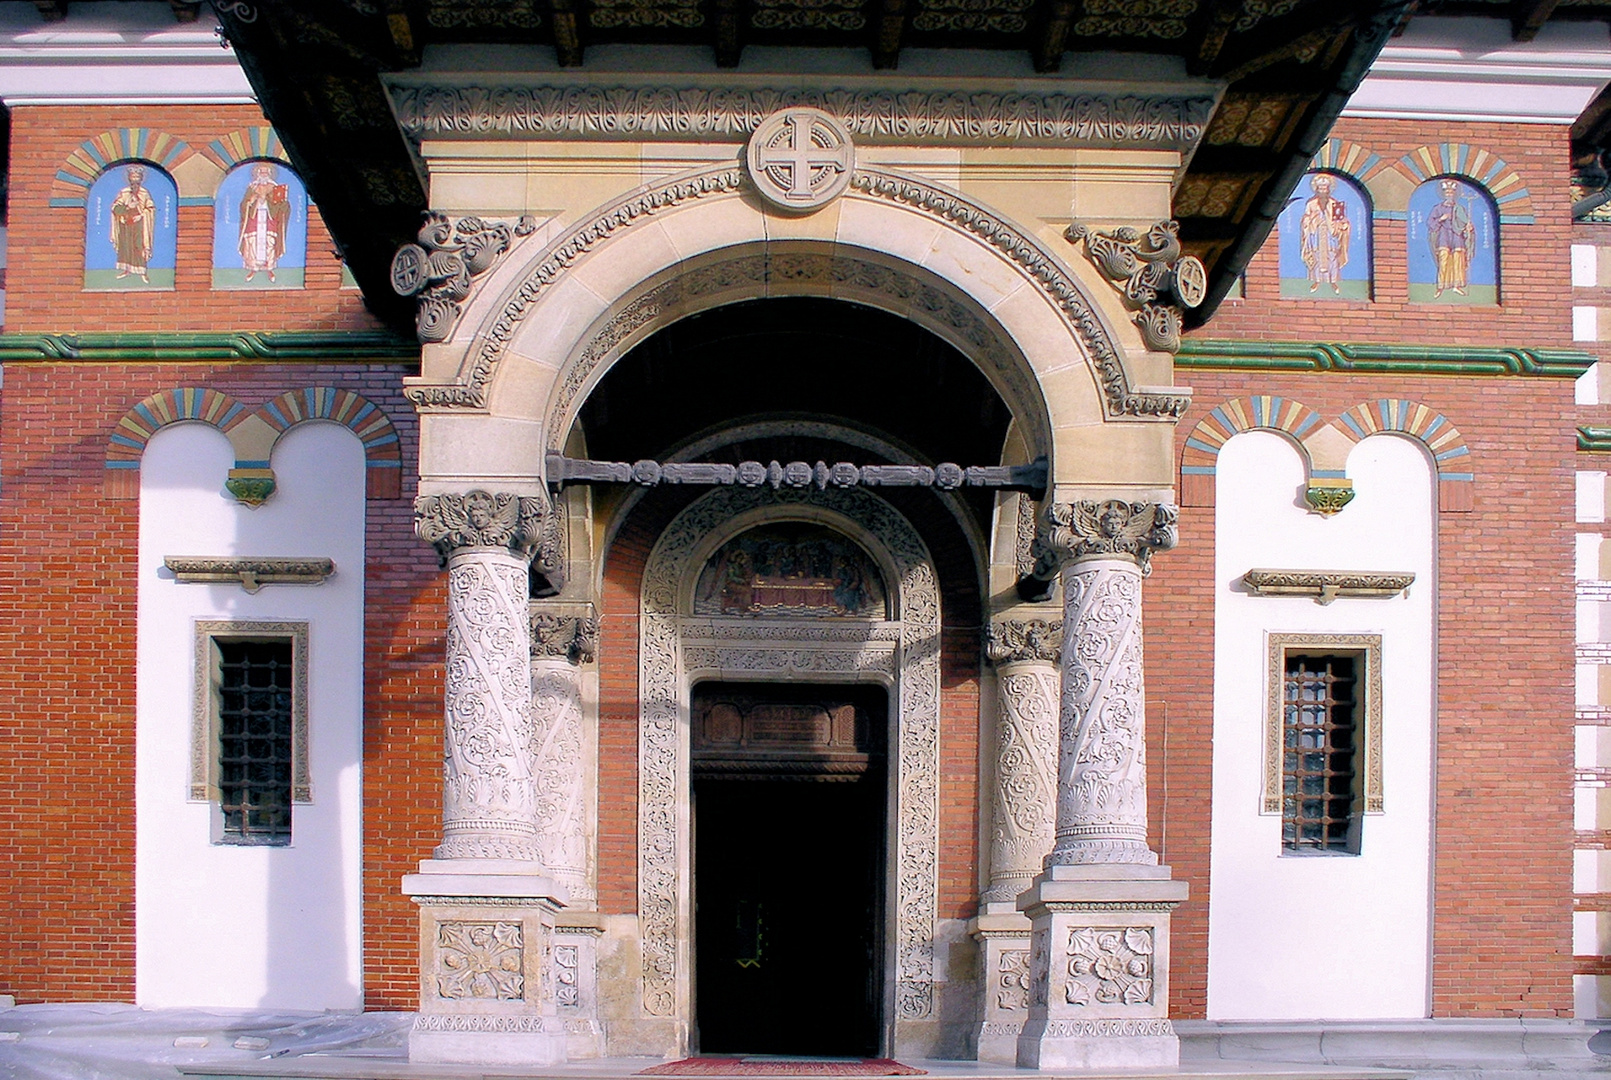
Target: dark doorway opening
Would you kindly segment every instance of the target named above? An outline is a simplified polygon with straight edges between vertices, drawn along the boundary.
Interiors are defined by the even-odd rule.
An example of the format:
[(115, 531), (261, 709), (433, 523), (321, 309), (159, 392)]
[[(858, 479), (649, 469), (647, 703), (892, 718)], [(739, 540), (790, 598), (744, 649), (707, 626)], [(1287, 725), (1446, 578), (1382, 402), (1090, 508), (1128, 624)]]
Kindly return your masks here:
[(693, 695), (693, 766), (696, 1046), (701, 1054), (870, 1057), (879, 1055), (883, 977), (886, 697), (882, 688), (752, 684), (704, 684)]

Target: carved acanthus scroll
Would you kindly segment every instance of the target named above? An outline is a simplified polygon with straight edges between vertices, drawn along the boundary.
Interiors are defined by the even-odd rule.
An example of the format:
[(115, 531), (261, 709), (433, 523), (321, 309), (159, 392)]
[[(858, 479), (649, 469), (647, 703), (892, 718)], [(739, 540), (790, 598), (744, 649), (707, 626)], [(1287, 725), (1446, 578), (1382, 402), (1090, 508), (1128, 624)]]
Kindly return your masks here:
[(417, 297), (416, 329), (421, 343), (440, 343), (450, 338), (463, 311), (462, 306), (473, 291), (474, 280), (495, 267), (507, 253), (514, 239), (534, 233), (536, 223), (533, 217), (522, 217), (515, 225), (468, 216), (455, 221), (440, 212), (428, 212), (417, 236), (418, 243), (402, 245), (394, 257), (391, 270), (393, 290), (403, 297)]
[[(1179, 350), (1183, 308), (1196, 308), (1206, 296), (1206, 269), (1197, 257), (1183, 254), (1178, 236), (1179, 226), (1176, 221), (1159, 221), (1144, 233), (1126, 226), (1104, 234), (1076, 222), (1064, 232), (1071, 244), (1083, 240), (1088, 258), (1108, 280), (1121, 284), (1126, 303), (1136, 311), (1134, 318), (1148, 349), (1173, 353)], [(1168, 297), (1172, 302), (1160, 302), (1160, 297)]]
[(1036, 564), (1031, 576), (1019, 581), (1018, 590), (1022, 599), (1038, 601), (1048, 598), (1059, 569), (1069, 561), (1092, 556), (1121, 556), (1134, 560), (1144, 574), (1149, 572), (1152, 553), (1175, 547), (1177, 511), (1173, 505), (1112, 499), (1047, 504), (1032, 550)]

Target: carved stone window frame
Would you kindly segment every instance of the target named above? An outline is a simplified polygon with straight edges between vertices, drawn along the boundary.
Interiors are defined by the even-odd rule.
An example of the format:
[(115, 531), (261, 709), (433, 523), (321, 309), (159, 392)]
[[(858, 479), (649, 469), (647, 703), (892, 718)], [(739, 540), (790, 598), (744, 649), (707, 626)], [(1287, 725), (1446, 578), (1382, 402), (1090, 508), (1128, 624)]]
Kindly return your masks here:
[(1364, 759), (1360, 770), (1361, 800), (1365, 814), (1374, 816), (1384, 813), (1382, 757), (1382, 673), (1383, 635), (1377, 634), (1270, 633), (1266, 634), (1267, 670), (1266, 714), (1264, 740), (1264, 778), (1260, 816), (1279, 816), (1282, 812), (1284, 693), (1286, 658), (1289, 653), (1320, 653), (1356, 656), (1362, 667), (1356, 682), (1360, 701), (1359, 717), (1364, 729), (1361, 741)]
[(265, 621), (197, 620), (194, 625), (194, 664), (188, 801), (218, 803), (222, 797), (219, 785), (220, 675), (217, 641), (289, 641), (292, 646), (292, 803), (313, 803), (310, 778), (308, 720), (309, 624), (304, 621)]
[[(885, 1028), (893, 1038), (899, 1021), (924, 1020), (933, 1015), (937, 903), (940, 612), (937, 580), (929, 552), (911, 524), (883, 499), (863, 489), (825, 490), (720, 488), (691, 503), (663, 532), (646, 565), (641, 596), (638, 883), (644, 1013), (691, 1021), (691, 866), (689, 828), (691, 689), (696, 682), (709, 679), (877, 683), (889, 689), (892, 728), (889, 791), (887, 950), (885, 960)], [(861, 543), (885, 574), (893, 619), (692, 616), (693, 590), (703, 563), (728, 539), (760, 523), (808, 521), (832, 527)]]

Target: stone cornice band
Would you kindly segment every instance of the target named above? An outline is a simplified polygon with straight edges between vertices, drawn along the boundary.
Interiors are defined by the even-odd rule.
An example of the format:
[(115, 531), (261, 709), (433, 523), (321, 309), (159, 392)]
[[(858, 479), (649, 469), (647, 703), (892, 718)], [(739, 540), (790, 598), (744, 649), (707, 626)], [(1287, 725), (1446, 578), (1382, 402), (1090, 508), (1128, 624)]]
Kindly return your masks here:
[(975, 146), (1015, 145), (1095, 148), (1154, 147), (1190, 152), (1202, 138), (1216, 101), (1212, 95), (1070, 93), (1014, 89), (933, 90), (916, 87), (739, 87), (507, 84), (460, 86), (398, 86), (390, 89), (401, 128), (412, 140), (486, 137), (603, 140), (744, 141), (766, 117), (784, 107), (817, 107), (838, 119), (860, 140), (870, 143)]

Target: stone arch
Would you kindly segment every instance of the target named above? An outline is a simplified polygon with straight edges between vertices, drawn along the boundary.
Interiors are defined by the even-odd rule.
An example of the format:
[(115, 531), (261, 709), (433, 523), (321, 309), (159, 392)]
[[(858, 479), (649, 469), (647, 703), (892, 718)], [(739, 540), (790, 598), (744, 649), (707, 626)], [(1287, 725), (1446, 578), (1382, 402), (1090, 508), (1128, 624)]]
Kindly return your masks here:
[(1179, 496), (1184, 506), (1214, 506), (1218, 455), (1226, 442), (1239, 433), (1252, 430), (1273, 430), (1285, 434), (1295, 443), (1303, 458), (1307, 475), (1315, 475), (1312, 459), (1304, 439), (1325, 427), (1321, 415), (1300, 402), (1274, 395), (1257, 395), (1229, 400), (1209, 411), (1186, 438), (1181, 455)]
[[(401, 448), (398, 433), (387, 415), (381, 408), (359, 394), (342, 388), (318, 386), (289, 391), (263, 404), (253, 413), (274, 431), (273, 442), (292, 426), (309, 421), (324, 420), (344, 425), (356, 435), (364, 447), (366, 462), (366, 494), (371, 499), (395, 499), (401, 496)], [(237, 467), (247, 467), (247, 462), (237, 460)], [(269, 465), (265, 459), (261, 467)]]
[[(892, 831), (896, 889), (888, 904), (893, 918), (893, 968), (885, 972), (895, 994), (885, 1021), (924, 1020), (933, 1014), (938, 872), (938, 779), (940, 662), (940, 596), (932, 558), (914, 527), (884, 500), (860, 488), (824, 490), (719, 488), (692, 502), (665, 528), (645, 564), (640, 603), (638, 909), (641, 929), (643, 1010), (651, 1016), (678, 1017), (688, 1008), (689, 840), (683, 810), (688, 797), (690, 688), (697, 676), (742, 673), (744, 678), (826, 678), (877, 681), (889, 688), (896, 729), (891, 756), (896, 809)], [(726, 536), (769, 514), (777, 520), (806, 519), (838, 524), (845, 532), (866, 538), (887, 571), (898, 620), (784, 621), (686, 616), (683, 595), (703, 564), (700, 553), (712, 551)]]
[[(119, 128), (109, 130), (84, 141), (64, 160), (54, 176), (49, 206), (85, 208), (90, 188), (107, 168), (117, 163), (137, 160), (153, 165), (173, 177), (175, 168), (194, 153), (187, 143), (173, 135), (150, 128)], [(190, 193), (180, 190), (181, 199), (185, 201)]]
[(1417, 185), (1443, 175), (1451, 175), (1466, 179), (1485, 190), (1497, 206), (1500, 224), (1532, 224), (1535, 219), (1529, 191), (1519, 174), (1502, 159), (1488, 150), (1462, 143), (1451, 142), (1420, 147), (1401, 157), (1399, 164)]
[(1329, 426), (1352, 445), (1374, 434), (1391, 433), (1410, 437), (1422, 442), (1432, 457), (1438, 473), (1438, 508), (1446, 512), (1471, 512), (1474, 508), (1474, 474), (1469, 447), (1460, 432), (1444, 415), (1418, 402), (1400, 399), (1380, 399), (1352, 406)]
[(118, 422), (109, 438), (105, 462), (104, 489), (107, 497), (129, 499), (138, 498), (140, 460), (151, 437), (160, 429), (170, 424), (186, 421), (196, 421), (215, 427), (233, 442), (234, 430), (252, 415), (245, 406), (229, 395), (209, 388), (184, 387), (158, 391), (132, 407)]
[[(1135, 385), (1110, 326), (1060, 259), (992, 212), (955, 192), (903, 175), (867, 167), (854, 173), (849, 190), (826, 208), (804, 216), (769, 214), (749, 192), (742, 169), (721, 166), (637, 189), (560, 232), (527, 258), (509, 259), (471, 299), (448, 340), (467, 347), (451, 371), (431, 365), (408, 393), (423, 411), (485, 410), (523, 423), (508, 426), (513, 437), (531, 442), (507, 448), (511, 475), (561, 441), (586, 393), (630, 344), (698, 305), (771, 295), (837, 296), (899, 312), (959, 344), (1004, 393), (1036, 450), (1047, 449), (1055, 481), (1060, 479), (1050, 433), (1119, 420), (1175, 420), (1188, 404), (1183, 393)], [(462, 469), (453, 461), (425, 461), (424, 474), (449, 477)], [(1001, 366), (979, 359), (982, 342), (995, 351)]]

